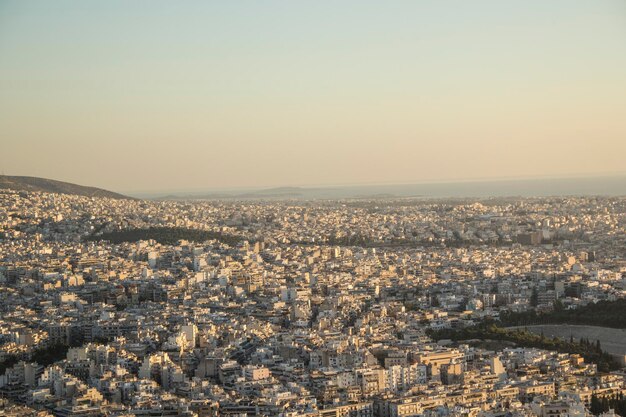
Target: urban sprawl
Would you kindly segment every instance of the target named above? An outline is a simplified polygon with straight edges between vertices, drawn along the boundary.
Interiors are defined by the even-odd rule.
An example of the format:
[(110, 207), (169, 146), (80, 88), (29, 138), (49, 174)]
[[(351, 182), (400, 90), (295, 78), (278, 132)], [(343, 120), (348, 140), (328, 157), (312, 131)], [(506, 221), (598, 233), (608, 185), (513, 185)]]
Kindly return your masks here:
[[(429, 200), (425, 199), (355, 199), (340, 201), (163, 201), (99, 198), (7, 190), (0, 192), (0, 416), (108, 416), (167, 417), (171, 416), (442, 417), (572, 417), (625, 415), (626, 376), (623, 352), (607, 352), (600, 340), (574, 336), (559, 339), (527, 329), (525, 324), (566, 323), (568, 315), (592, 326), (596, 309), (619, 310), (626, 295), (626, 198), (584, 197)], [(604, 328), (620, 331), (624, 320), (617, 315), (614, 323), (605, 318)]]

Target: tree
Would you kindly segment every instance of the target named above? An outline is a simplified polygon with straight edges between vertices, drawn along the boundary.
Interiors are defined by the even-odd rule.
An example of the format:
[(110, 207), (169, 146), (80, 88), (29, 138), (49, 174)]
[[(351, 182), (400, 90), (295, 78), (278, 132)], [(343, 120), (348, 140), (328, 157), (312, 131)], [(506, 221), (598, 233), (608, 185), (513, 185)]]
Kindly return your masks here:
[(554, 300), (553, 307), (555, 312), (560, 312), (564, 310), (564, 306), (562, 302), (563, 301), (557, 300), (555, 302)]
[(530, 305), (533, 307), (537, 307), (538, 305), (538, 291), (536, 287), (533, 287), (530, 299)]
[(590, 412), (595, 415), (601, 414), (603, 412), (602, 405), (600, 401), (596, 395), (595, 394), (591, 396), (590, 408)]
[(437, 295), (433, 295), (431, 298), (431, 306), (434, 307), (439, 307), (440, 305), (439, 299), (438, 299)]

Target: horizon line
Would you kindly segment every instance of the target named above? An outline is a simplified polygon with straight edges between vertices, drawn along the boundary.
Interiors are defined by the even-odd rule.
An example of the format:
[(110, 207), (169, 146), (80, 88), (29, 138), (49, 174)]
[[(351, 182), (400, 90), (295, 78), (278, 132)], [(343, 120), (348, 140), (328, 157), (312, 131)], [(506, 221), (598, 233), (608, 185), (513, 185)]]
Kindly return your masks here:
[(134, 196), (147, 195), (160, 196), (165, 197), (169, 195), (180, 196), (179, 194), (196, 194), (219, 193), (260, 191), (289, 188), (294, 188), (306, 190), (323, 189), (337, 189), (353, 187), (372, 187), (424, 185), (444, 184), (481, 183), (486, 183), (533, 181), (550, 180), (618, 178), (626, 176), (626, 172), (616, 172), (612, 173), (570, 174), (563, 174), (547, 176), (528, 176), (485, 178), (453, 179), (443, 179), (420, 181), (396, 182), (373, 182), (351, 183), (317, 184), (299, 185), (301, 184), (292, 184), (257, 186), (208, 187), (204, 188), (157, 190), (116, 191), (126, 195)]

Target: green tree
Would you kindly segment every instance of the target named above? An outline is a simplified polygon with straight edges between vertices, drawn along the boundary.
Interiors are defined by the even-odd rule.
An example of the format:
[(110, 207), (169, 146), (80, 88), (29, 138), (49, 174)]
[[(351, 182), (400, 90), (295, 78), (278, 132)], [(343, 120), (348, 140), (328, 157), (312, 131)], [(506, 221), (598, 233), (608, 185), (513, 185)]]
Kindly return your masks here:
[(533, 307), (537, 307), (538, 305), (538, 291), (536, 287), (533, 287), (530, 299), (530, 305)]

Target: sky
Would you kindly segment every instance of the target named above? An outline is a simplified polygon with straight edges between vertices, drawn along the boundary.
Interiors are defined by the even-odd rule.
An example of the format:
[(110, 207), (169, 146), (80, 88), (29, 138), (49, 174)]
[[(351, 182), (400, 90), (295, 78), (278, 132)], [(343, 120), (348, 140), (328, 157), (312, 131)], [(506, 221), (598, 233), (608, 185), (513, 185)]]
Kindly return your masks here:
[(383, 184), (483, 179), (609, 175), (626, 173), (626, 2), (622, 0), (546, 0), (274, 1), (64, 1), (0, 1), (0, 168), (4, 174), (38, 176), (127, 192), (170, 190), (203, 190), (253, 187)]

